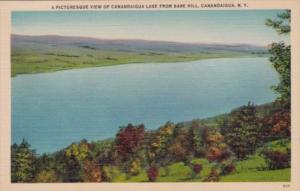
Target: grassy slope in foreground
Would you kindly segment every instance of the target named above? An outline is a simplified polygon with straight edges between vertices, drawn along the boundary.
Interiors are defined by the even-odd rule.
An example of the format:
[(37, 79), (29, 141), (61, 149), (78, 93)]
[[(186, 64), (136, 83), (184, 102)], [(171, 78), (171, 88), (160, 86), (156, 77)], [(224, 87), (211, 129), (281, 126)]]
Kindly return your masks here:
[(82, 38), (61, 37), (49, 36), (51, 37), (35, 36), (18, 36), (12, 35), (12, 70), (11, 75), (24, 74), (51, 72), (62, 70), (79, 68), (107, 66), (134, 63), (156, 63), (179, 62), (215, 58), (255, 57), (260, 56), (266, 56), (266, 52), (264, 48), (260, 47), (254, 47), (247, 45), (234, 46), (226, 45), (200, 45), (168, 42), (144, 41), (136, 41), (126, 40), (122, 41), (112, 40), (111, 41), (105, 40)]
[[(290, 182), (290, 177), (291, 170), (290, 168), (275, 170), (259, 170), (257, 169), (263, 167), (266, 165), (263, 158), (257, 155), (253, 155), (248, 160), (241, 161), (236, 164), (237, 171), (232, 174), (220, 176), (220, 182)], [(165, 175), (165, 169), (160, 167), (159, 171), (159, 175), (156, 182), (201, 182), (210, 174), (210, 170), (213, 165), (205, 159), (195, 159), (191, 162), (195, 163), (199, 163), (203, 165), (203, 169), (201, 173), (194, 178), (191, 178), (191, 169), (183, 164), (182, 162), (174, 163), (168, 166), (169, 168), (169, 175)], [(130, 177), (129, 179), (126, 179), (126, 175), (123, 173), (118, 173), (113, 180), (113, 182), (147, 182), (148, 180), (145, 170), (142, 170), (139, 175)]]

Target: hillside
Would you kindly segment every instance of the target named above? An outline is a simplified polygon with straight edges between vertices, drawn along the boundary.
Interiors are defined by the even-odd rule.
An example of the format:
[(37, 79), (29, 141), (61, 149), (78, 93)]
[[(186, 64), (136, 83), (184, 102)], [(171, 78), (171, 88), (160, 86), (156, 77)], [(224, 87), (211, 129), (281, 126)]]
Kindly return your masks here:
[[(150, 181), (165, 182), (246, 182), (257, 181), (261, 182), (284, 181), (290, 181), (290, 152), (291, 148), (290, 131), (290, 122), (288, 118), (277, 119), (278, 114), (284, 116), (290, 112), (279, 101), (258, 106), (250, 104), (238, 108), (229, 113), (206, 119), (200, 119), (189, 122), (176, 123), (167, 122), (155, 130), (146, 130), (144, 125), (128, 125), (121, 128), (114, 138), (89, 142), (84, 139), (79, 142), (73, 143), (57, 152), (39, 155), (29, 148), (31, 146), (24, 140), (20, 145), (12, 144), (12, 182), (146, 182)], [(24, 161), (22, 157), (24, 153), (32, 153), (26, 161), (34, 161), (29, 169), (34, 175), (25, 180), (19, 178), (18, 169), (14, 168)], [(230, 130), (239, 130), (232, 138)], [(235, 128), (243, 124), (243, 130)]]
[(242, 57), (261, 56), (266, 56), (268, 50), (264, 47), (242, 44), (227, 45), (221, 44), (197, 44), (173, 42), (138, 40), (115, 40), (99, 39), (84, 37), (71, 37), (50, 35), (46, 36), (35, 36), (11, 35), (12, 51), (12, 76), (19, 74), (23, 74), (49, 72), (68, 69), (88, 67), (94, 67), (133, 63), (149, 63), (191, 61), (196, 60), (214, 58)]

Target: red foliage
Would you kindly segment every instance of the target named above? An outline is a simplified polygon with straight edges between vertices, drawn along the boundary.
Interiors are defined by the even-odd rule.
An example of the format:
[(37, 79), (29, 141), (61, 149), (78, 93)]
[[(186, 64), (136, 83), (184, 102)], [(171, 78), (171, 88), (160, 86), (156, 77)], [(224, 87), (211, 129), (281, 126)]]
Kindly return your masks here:
[(85, 162), (84, 160), (83, 167), (83, 180), (86, 182), (100, 182), (102, 181), (101, 176), (100, 167), (91, 161), (87, 160)]
[(158, 168), (156, 166), (152, 166), (148, 169), (147, 173), (148, 177), (148, 180), (152, 182), (156, 181), (156, 179), (159, 174)]
[(280, 110), (276, 112), (275, 112), (270, 116), (266, 117), (263, 121), (265, 128), (266, 126), (265, 134), (268, 136), (290, 136), (291, 132), (291, 122), (290, 111), (284, 110)]
[(199, 174), (202, 170), (202, 165), (200, 164), (194, 164), (193, 166), (193, 170), (195, 174)]
[(132, 124), (128, 124), (128, 126), (124, 128), (120, 129), (116, 137), (116, 141), (117, 151), (120, 156), (123, 160), (126, 160), (133, 154), (143, 141), (144, 140), (145, 130), (144, 125), (134, 126)]
[(215, 147), (211, 147), (209, 150), (209, 152), (207, 154), (207, 159), (211, 162), (215, 161), (220, 162), (225, 160), (230, 157), (230, 152), (227, 150), (222, 150), (219, 148)]

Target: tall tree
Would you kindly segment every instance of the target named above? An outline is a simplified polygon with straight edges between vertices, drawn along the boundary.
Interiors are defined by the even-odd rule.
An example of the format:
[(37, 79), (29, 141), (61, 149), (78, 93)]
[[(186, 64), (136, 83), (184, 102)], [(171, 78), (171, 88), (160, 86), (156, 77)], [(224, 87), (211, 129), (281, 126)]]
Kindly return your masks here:
[(34, 178), (35, 169), (34, 168), (34, 163), (36, 159), (35, 152), (34, 150), (30, 149), (30, 144), (24, 139), (23, 139), (20, 145), (14, 144), (11, 149), (11, 155), (12, 159), (11, 168), (12, 172), (11, 173), (12, 182), (31, 182)]
[(224, 123), (221, 128), (223, 134), (225, 138), (225, 142), (229, 145), (231, 149), (235, 154), (238, 159), (245, 159), (248, 155), (253, 154), (257, 147), (258, 147), (261, 140), (261, 128), (262, 128), (260, 120), (255, 106), (249, 102), (247, 106), (243, 106), (240, 108), (230, 113), (230, 115)]
[[(272, 62), (275, 69), (279, 74), (280, 80), (279, 84), (273, 87), (273, 88), (279, 95), (279, 99), (287, 102), (290, 103), (290, 83), (291, 85), (290, 76), (291, 61), (290, 50), (290, 45), (287, 45), (283, 42), (277, 42), (271, 44), (269, 51), (271, 55), (270, 60)], [(266, 24), (266, 25), (275, 29), (279, 35), (289, 35), (290, 31), (291, 14), (290, 10), (287, 10), (283, 12), (279, 14), (278, 14), (276, 19), (267, 19)]]

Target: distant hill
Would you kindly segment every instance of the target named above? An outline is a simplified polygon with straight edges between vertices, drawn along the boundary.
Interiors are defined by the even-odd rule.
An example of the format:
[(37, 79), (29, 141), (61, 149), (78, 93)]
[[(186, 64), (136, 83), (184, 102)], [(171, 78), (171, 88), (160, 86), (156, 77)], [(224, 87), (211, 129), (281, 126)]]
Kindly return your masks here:
[(229, 45), (219, 44), (211, 44), (187, 43), (160, 41), (134, 40), (117, 40), (99, 39), (84, 37), (72, 37), (52, 35), (38, 36), (11, 35), (12, 53), (12, 76), (19, 74), (25, 74), (49, 72), (76, 68), (95, 67), (134, 63), (166, 63), (181, 62), (205, 59), (218, 58), (248, 57), (267, 56), (267, 51), (266, 47), (255, 46), (244, 44), (233, 44)]
[(250, 45), (246, 44), (210, 44), (188, 43), (161, 41), (137, 40), (130, 40), (122, 39), (116, 40), (104, 39), (100, 39), (85, 37), (74, 37), (53, 35), (37, 36), (12, 35), (12, 48), (23, 47), (27, 45), (33, 48), (33, 46), (40, 45), (63, 46), (69, 46), (89, 49), (102, 50), (134, 51), (153, 51), (174, 52), (197, 53), (201, 52), (222, 51), (252, 52), (265, 52), (267, 51), (266, 47)]

